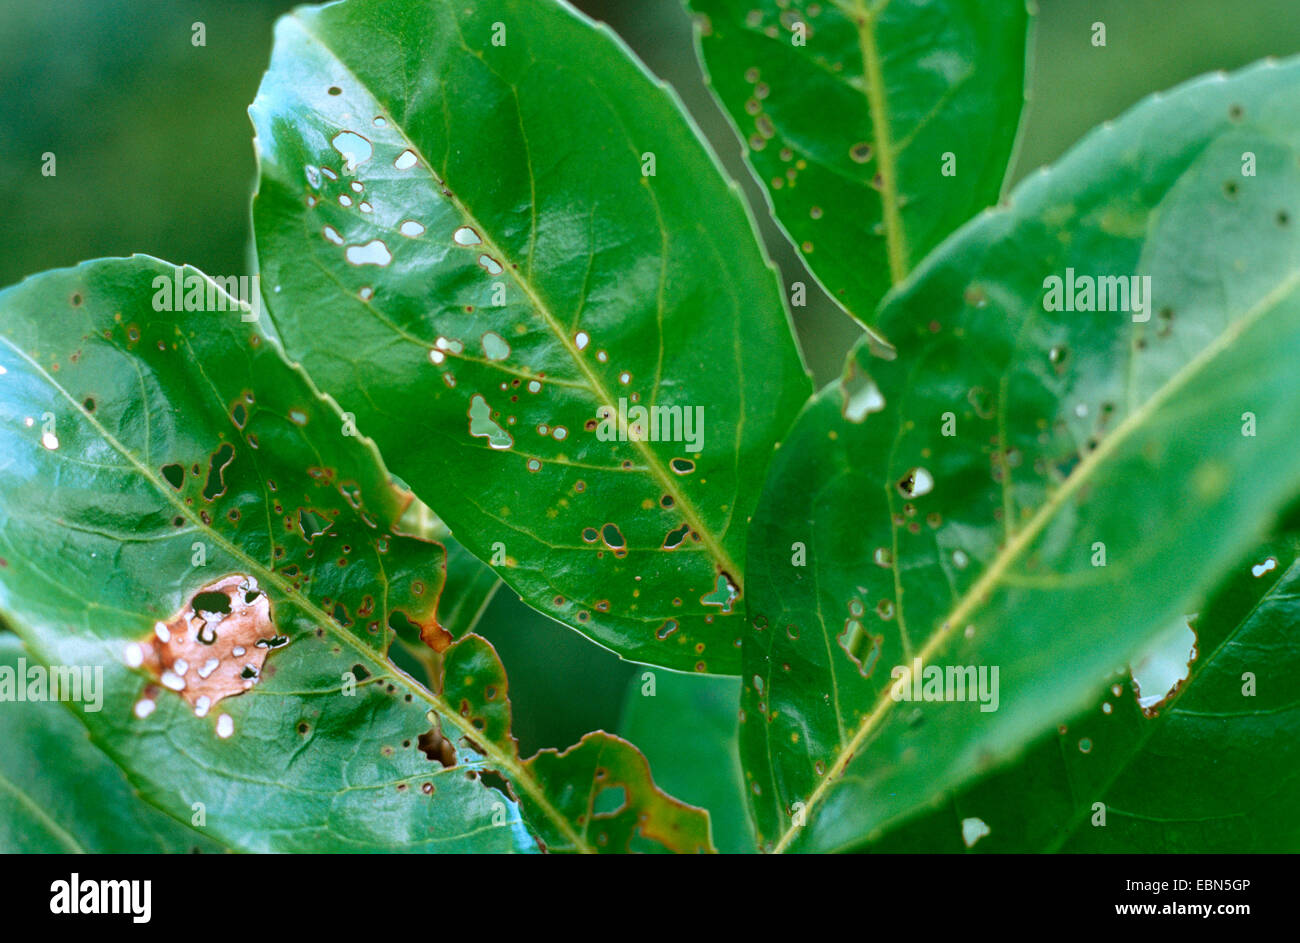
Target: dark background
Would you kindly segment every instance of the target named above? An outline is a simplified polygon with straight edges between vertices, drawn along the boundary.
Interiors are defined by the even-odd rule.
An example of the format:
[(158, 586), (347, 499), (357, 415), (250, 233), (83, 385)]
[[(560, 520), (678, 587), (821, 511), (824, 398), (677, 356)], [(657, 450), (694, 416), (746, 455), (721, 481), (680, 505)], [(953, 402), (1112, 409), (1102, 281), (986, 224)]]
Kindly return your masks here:
[[(217, 273), (249, 272), (249, 199), (255, 178), (250, 124), (246, 114), (268, 60), (273, 19), (296, 4), (286, 0), (0, 0), (0, 287), (29, 274), (91, 258), (143, 252)], [(1116, 116), (1141, 97), (1207, 71), (1238, 68), (1267, 55), (1286, 56), (1300, 52), (1300, 0), (1041, 0), (1026, 127), (1014, 174), (1016, 180), (1058, 156), (1094, 125)], [(623, 696), (635, 668), (521, 604), (508, 590), (500, 591), (479, 629), (496, 644), (510, 673), (516, 728), (525, 756), (541, 746), (565, 747), (593, 728), (616, 730)], [(610, 23), (655, 72), (675, 87), (734, 176), (743, 181), (763, 218), (762, 200), (740, 162), (739, 145), (704, 87), (694, 56), (690, 23), (678, 0), (578, 0), (577, 6)], [(796, 309), (801, 342), (819, 383), (833, 378), (859, 331), (826, 298), (810, 299), (808, 308)], [(798, 277), (798, 259), (772, 225), (765, 222), (764, 236), (788, 283)], [(1108, 46), (1091, 46), (1091, 23), (1106, 23)], [(191, 46), (191, 23), (205, 23), (207, 47)], [(57, 156), (57, 177), (40, 175), (44, 152)]]

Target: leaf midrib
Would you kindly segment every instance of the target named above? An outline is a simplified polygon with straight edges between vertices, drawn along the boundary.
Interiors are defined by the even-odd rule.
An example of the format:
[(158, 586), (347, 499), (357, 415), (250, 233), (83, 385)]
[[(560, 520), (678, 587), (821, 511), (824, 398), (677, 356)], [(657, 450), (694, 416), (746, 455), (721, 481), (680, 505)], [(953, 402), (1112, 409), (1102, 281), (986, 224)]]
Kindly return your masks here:
[[(194, 525), (228, 553), (279, 590), (282, 595), (303, 609), (317, 624), (351, 647), (373, 665), (386, 672), (391, 671), (396, 680), (412, 693), (428, 703), (480, 748), (485, 756), (512, 774), (512, 779), (531, 796), (579, 851), (593, 852), (589, 844), (581, 840), (568, 821), (549, 801), (539, 783), (525, 771), (522, 765), (485, 738), (438, 695), (421, 685), (388, 659), (379, 656), (351, 634), (344, 631), (316, 604), (296, 591), (280, 574), (253, 558), (203, 522), (189, 505), (182, 501), (172, 488), (154, 475), (151, 468), (144, 465), (58, 382), (24, 351), (20, 349), (4, 334), (0, 339), (73, 406), (76, 411), (170, 503)], [(199, 273), (218, 291), (223, 290), (203, 273)]]
[[(1021, 555), (1060, 509), (1092, 476), (1095, 470), (1125, 441), (1201, 371), (1274, 308), (1300, 284), (1300, 268), (1293, 271), (1177, 372), (1137, 410), (1133, 412), (1081, 462), (1004, 548), (943, 621), (918, 654), (926, 662), (991, 594), (1006, 569)], [(839, 752), (806, 801), (806, 813), (811, 814), (830, 787), (844, 772), (854, 755), (895, 704), (886, 686), (881, 693), (874, 708), (863, 720), (856, 734)], [(799, 827), (791, 823), (773, 848), (774, 853), (783, 853), (797, 835)]]
[[(597, 373), (591, 367), (550, 307), (513, 261), (513, 255), (505, 253), (475, 214), (471, 212), (447, 180), (406, 132), (404, 125), (393, 119), (389, 125), (414, 153), (436, 182), (453, 195), (444, 197), (447, 203), (459, 211), (465, 224), (474, 228), (481, 238), (483, 249), (491, 254), (519, 286), (554, 337), (558, 339), (593, 391), (600, 406), (612, 410), (617, 417), (616, 402)], [(711, 556), (736, 587), (738, 599), (744, 594), (744, 574), (703, 519), (693, 503), (648, 444), (629, 435), (628, 440), (642, 455), (648, 469), (661, 489), (674, 499), (675, 507), (707, 548)], [(367, 83), (363, 82), (324, 38), (318, 35), (294, 12), (289, 15), (306, 37), (316, 41), (371, 99), (391, 113)], [(460, 20), (453, 15), (458, 31)]]
[(898, 190), (897, 159), (888, 112), (884, 74), (875, 34), (876, 22), (891, 0), (885, 0), (870, 10), (864, 0), (852, 0), (852, 6), (847, 8), (842, 0), (835, 0), (836, 6), (853, 20), (856, 29), (859, 51), (863, 61), (865, 94), (872, 123), (881, 182), (882, 220), (884, 227), (891, 282), (896, 285), (907, 276), (909, 268), (905, 229), (902, 221)]

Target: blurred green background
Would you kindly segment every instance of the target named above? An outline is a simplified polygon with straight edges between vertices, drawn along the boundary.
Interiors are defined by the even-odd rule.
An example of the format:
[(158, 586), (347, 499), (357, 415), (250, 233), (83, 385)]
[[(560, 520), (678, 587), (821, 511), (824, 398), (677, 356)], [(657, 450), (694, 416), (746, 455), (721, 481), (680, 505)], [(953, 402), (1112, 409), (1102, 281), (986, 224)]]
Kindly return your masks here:
[[(274, 0), (0, 0), (0, 200), (9, 221), (0, 231), (0, 287), (31, 273), (88, 259), (144, 252), (225, 275), (249, 271), (249, 199), (255, 174), (247, 111), (268, 60), (273, 20), (295, 3)], [(1150, 93), (1206, 71), (1237, 68), (1259, 58), (1300, 53), (1300, 0), (1041, 0), (1027, 119), (1015, 179), (1056, 158), (1085, 132)], [(497, 645), (510, 673), (517, 732), (525, 754), (543, 746), (564, 747), (595, 727), (618, 731), (625, 693), (642, 672), (524, 606), (511, 592), (498, 592), (479, 629)], [(690, 23), (678, 0), (578, 0), (578, 6), (614, 27), (656, 73), (674, 85), (733, 175), (742, 180), (761, 217), (763, 203), (740, 161), (739, 145), (707, 92), (694, 57)], [(820, 383), (833, 377), (858, 330), (827, 298), (795, 311), (806, 356)], [(768, 222), (763, 233), (787, 283), (802, 278), (796, 255)], [(1107, 26), (1107, 47), (1090, 45), (1092, 22)], [(57, 177), (41, 176), (42, 154), (56, 154)], [(207, 47), (191, 45), (191, 25), (205, 24)]]

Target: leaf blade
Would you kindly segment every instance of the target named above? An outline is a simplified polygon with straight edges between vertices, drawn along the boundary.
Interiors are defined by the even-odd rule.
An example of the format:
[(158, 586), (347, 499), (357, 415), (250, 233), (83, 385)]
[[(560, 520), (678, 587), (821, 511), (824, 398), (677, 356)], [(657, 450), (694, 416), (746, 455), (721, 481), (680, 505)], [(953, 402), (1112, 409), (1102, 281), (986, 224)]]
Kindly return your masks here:
[[(804, 492), (781, 500), (772, 484), (761, 515), (764, 584), (750, 613), (767, 616), (746, 670), (747, 764), (765, 793), (757, 804), (764, 833), (780, 848), (845, 848), (868, 840), (927, 801), (1005, 760), (1045, 727), (1086, 707), (1096, 686), (1239, 555), (1292, 493), (1296, 454), (1277, 432), (1297, 421), (1285, 365), (1299, 343), (1296, 246), (1276, 210), (1294, 197), (1293, 158), (1270, 162), (1271, 175), (1225, 189), (1240, 173), (1245, 140), (1279, 158), (1295, 147), (1295, 129), (1286, 117), (1285, 83), (1297, 66), (1266, 63), (1230, 80), (1202, 80), (1144, 104), (1081, 143), (1056, 170), (1023, 184), (1006, 210), (987, 214), (964, 229), (922, 266), (884, 312), (881, 328), (898, 347), (898, 361), (871, 360), (863, 348), (851, 357), (842, 386), (825, 389), (806, 410), (774, 466), (774, 481), (801, 475)], [(970, 704), (898, 704), (883, 666), (911, 666), (915, 658), (1001, 670), (1001, 706), (986, 715)], [(1157, 289), (1149, 322), (1126, 311), (1058, 312), (1045, 305), (1051, 275), (1076, 264), (1090, 277), (1149, 272)], [(767, 727), (800, 732), (808, 752), (791, 762), (766, 757)], [(792, 577), (785, 546), (805, 538), (819, 570), (815, 588)], [(852, 533), (832, 516), (836, 498), (864, 507), (865, 526)], [(1234, 236), (1211, 244), (1196, 231), (1212, 220)], [(1257, 437), (1244, 433), (1246, 413), (1277, 424)], [(789, 826), (792, 802), (807, 802), (809, 828)], [(782, 667), (796, 664), (812, 674), (792, 684)], [(1247, 246), (1257, 252), (1257, 266), (1233, 266)], [(858, 395), (878, 411), (853, 410)], [(829, 684), (835, 704), (817, 702)], [(1206, 293), (1204, 275), (1222, 282)]]
[[(133, 791), (121, 772), (86, 739), (86, 733), (62, 704), (32, 701), (20, 704), (8, 703), (0, 713), (0, 734), (6, 747), (0, 754), (0, 847), (7, 853), (184, 853), (192, 851), (217, 852), (222, 846), (147, 805)], [(15, 681), (27, 685), (27, 655), (18, 637), (8, 632), (0, 632), (0, 665), (14, 673)]]
[[(1286, 678), (1294, 671), (1296, 659), (1285, 628), (1294, 622), (1297, 542), (1293, 532), (1266, 542), (1241, 561), (1194, 619), (1197, 654), (1184, 681), (1158, 706), (1141, 707), (1131, 678), (1123, 678), (1098, 695), (1088, 711), (1032, 747), (1023, 757), (955, 796), (947, 808), (890, 832), (872, 850), (962, 851), (958, 819), (976, 815), (990, 830), (972, 846), (983, 853), (1064, 851), (1074, 853), (1252, 853), (1293, 850), (1300, 835), (1287, 791), (1294, 772), (1294, 706), (1288, 703)], [(1248, 690), (1247, 672), (1260, 686)]]
[(910, 0), (775, 3), (744, 0), (687, 0), (697, 15), (697, 48), (715, 94), (740, 135), (746, 160), (763, 188), (778, 221), (826, 291), (863, 325), (873, 321), (878, 303), (942, 239), (998, 197), (1013, 149), (1024, 98), (1023, 84), (1030, 19), (1024, 3), (951, 0), (939, 4)]
[[(103, 710), (77, 710), (96, 744), (121, 768), (146, 801), (185, 821), (197, 800), (208, 810), (208, 832), (230, 847), (250, 851), (486, 848), (535, 851), (515, 811), (501, 827), (476, 833), (476, 826), (491, 821), (495, 793), (396, 747), (429, 726), (413, 686), (384, 659), (391, 613), (433, 623), (425, 588), (439, 583), (442, 552), (436, 544), (387, 535), (379, 521), (395, 514), (399, 499), (369, 446), (344, 434), (341, 418), (243, 317), (246, 312), (201, 274), (139, 256), (45, 273), (0, 293), (5, 316), (0, 334), (0, 410), (7, 468), (0, 545), (0, 607), (35, 659), (47, 666), (94, 666), (104, 671)], [(274, 628), (290, 642), (255, 668), (256, 694), (232, 692), (206, 713), (164, 687), (129, 655), (176, 611), (194, 612), (194, 595), (221, 573), (242, 573), (271, 598)], [(160, 314), (159, 284), (195, 287), (198, 306)], [(428, 775), (445, 793), (440, 803), (392, 802)], [(357, 731), (353, 748), (377, 759), (353, 770), (339, 761), (339, 730)], [(340, 696), (340, 680), (354, 672), (361, 680), (355, 697)], [(200, 666), (163, 665), (197, 685)], [(393, 696), (399, 684), (411, 691), (411, 702)], [(463, 750), (463, 763), (483, 765), (481, 759)], [(238, 810), (260, 809), (256, 824)], [(380, 614), (366, 626), (367, 608)]]
[[(758, 246), (747, 210), (672, 97), (612, 37), (556, 3), (507, 3), (491, 16), (447, 4), (349, 2), (281, 20), (272, 65), (252, 110), (262, 171), (253, 213), (269, 305), (288, 350), (358, 418), (402, 476), (481, 560), (506, 554), (497, 572), (531, 604), (628, 658), (693, 670), (735, 671), (739, 663), (736, 594), (743, 591), (743, 523), (770, 449), (809, 390), (773, 271)], [(363, 198), (342, 181), (320, 184), (338, 130), (361, 124), (373, 143), (362, 192), (373, 212), (335, 205)], [(379, 282), (346, 261), (348, 249), (387, 239), (395, 260)], [(625, 433), (637, 406), (662, 408), (670, 442), (642, 420), (643, 441)], [(611, 143), (574, 152), (573, 126)], [(429, 237), (414, 244), (394, 233), (407, 216)], [(322, 323), (345, 343), (323, 350), (316, 337)], [(359, 370), (340, 350), (358, 351), (379, 369)], [(601, 414), (626, 441), (602, 441)], [(506, 29), (504, 45), (493, 46), (494, 15)], [(416, 62), (431, 66), (421, 81), (407, 82)], [(653, 150), (657, 174), (643, 177), (642, 162)], [(684, 443), (692, 418), (704, 440)], [(608, 81), (595, 87), (590, 76), (597, 65)], [(499, 283), (504, 304), (491, 304)]]

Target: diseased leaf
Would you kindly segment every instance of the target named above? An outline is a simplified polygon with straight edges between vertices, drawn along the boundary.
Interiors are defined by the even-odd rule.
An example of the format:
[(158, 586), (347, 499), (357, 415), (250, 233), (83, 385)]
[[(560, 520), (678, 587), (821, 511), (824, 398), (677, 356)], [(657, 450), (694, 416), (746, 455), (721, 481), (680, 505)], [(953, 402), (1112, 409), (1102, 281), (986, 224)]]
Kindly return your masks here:
[[(144, 803), (109, 759), (89, 742), (86, 732), (63, 704), (44, 701), (20, 702), (9, 696), (0, 706), (0, 831), (0, 853), (186, 853), (194, 850), (216, 852), (223, 849), (206, 837)], [(16, 635), (0, 631), (0, 688), (5, 687), (4, 675), (12, 671), (14, 682), (26, 688), (33, 664)]]
[(715, 93), (740, 134), (746, 159), (764, 188), (776, 218), (831, 296), (863, 323), (871, 322), (881, 297), (948, 234), (997, 199), (1012, 151), (1023, 102), (1028, 14), (1022, 0), (688, 0), (695, 11), (699, 51)]
[(477, 557), (490, 563), (524, 600), (626, 657), (688, 670), (737, 671), (745, 524), (774, 444), (810, 391), (777, 284), (742, 201), (670, 93), (652, 79), (612, 35), (554, 0), (469, 5), (442, 0), (350, 1), (299, 11), (279, 21), (271, 66), (252, 108), (261, 172), (253, 219), (268, 304), (286, 348), (382, 448), (389, 463)]
[[(201, 802), (209, 835), (238, 850), (529, 850), (533, 845), (511, 803), (499, 828), (490, 827), (501, 795), (458, 771), (434, 766), (413, 746), (435, 701), (387, 664), (388, 619), (400, 612), (412, 623), (434, 625), (431, 607), (441, 581), (442, 550), (438, 545), (392, 535), (379, 524), (398, 512), (398, 495), (364, 440), (343, 435), (344, 423), (229, 299), (196, 272), (138, 256), (47, 273), (0, 293), (0, 431), (6, 473), (0, 481), (0, 605), (40, 662), (51, 665), (102, 667), (106, 694), (101, 712), (77, 711), (93, 738), (148, 802), (187, 822)], [(214, 604), (199, 593), (229, 575), (270, 598), (269, 616), (286, 644), (271, 651), (249, 687), (206, 710), (173, 691), (178, 684), (198, 683), (209, 665), (191, 664), (178, 680), (157, 678), (145, 663), (140, 643), (163, 642), (177, 613)], [(201, 311), (156, 311), (154, 295), (178, 278), (185, 291), (194, 284)], [(461, 747), (457, 761), (469, 769), (486, 769), (484, 759)], [(436, 786), (436, 802), (418, 790), (425, 780)]]
[[(668, 797), (654, 787), (646, 758), (626, 740), (603, 732), (593, 732), (565, 751), (543, 750), (522, 764), (528, 775), (542, 785), (541, 793), (520, 795), (530, 821), (537, 823), (542, 847), (554, 851), (596, 850), (609, 853), (655, 850), (697, 853), (712, 850), (707, 813)], [(505, 674), (490, 644), (474, 635), (453, 646), (446, 658), (443, 695), (479, 731), (475, 743), (489, 742), (517, 761), (519, 748), (511, 732), (511, 711)]]
[(753, 853), (757, 850), (748, 816), (738, 751), (737, 728), (740, 680), (661, 671), (641, 673), (630, 680), (619, 731), (639, 746), (655, 773), (656, 781), (672, 794), (708, 810), (714, 843), (723, 854)]
[(396, 526), (401, 532), (440, 543), (446, 550), (446, 569), (443, 593), (438, 603), (437, 616), (439, 625), (455, 639), (473, 631), (501, 583), (494, 571), (475, 557), (454, 538), (445, 524), (422, 502), (410, 495), (411, 501)]
[[(931, 801), (1010, 758), (1043, 731), (1088, 707), (1102, 682), (1177, 618), (1252, 544), (1300, 483), (1300, 401), (1294, 396), (1295, 364), (1300, 361), (1300, 243), (1292, 223), (1300, 203), (1300, 127), (1295, 120), (1300, 62), (1259, 65), (1235, 77), (1202, 79), (1150, 101), (1085, 139), (1054, 169), (1018, 187), (1007, 209), (985, 214), (933, 254), (883, 310), (879, 328), (898, 350), (892, 362), (854, 351), (842, 382), (814, 398), (779, 451), (753, 528), (742, 747), (763, 845), (776, 849), (825, 850), (859, 846)], [(1001, 672), (983, 702), (903, 701), (890, 676), (919, 658), (923, 668)], [(1056, 310), (1060, 284), (1076, 277), (1075, 311)], [(1106, 293), (1106, 310), (1088, 310), (1083, 284)], [(790, 565), (795, 542), (806, 545), (807, 569)], [(1258, 156), (1258, 177), (1242, 175), (1244, 153)]]
[(1114, 682), (1084, 713), (1037, 745), (1022, 759), (962, 792), (941, 810), (889, 833), (873, 851), (962, 851), (962, 823), (978, 819), (990, 832), (971, 846), (980, 852), (1207, 853), (1290, 852), (1300, 844), (1300, 806), (1296, 802), (1298, 706), (1294, 696), (1300, 657), (1293, 630), (1300, 618), (1300, 537), (1293, 533), (1260, 546), (1241, 562), (1194, 620), (1197, 653), (1186, 680), (1162, 703), (1142, 707), (1129, 677)]
[[(444, 578), (442, 546), (391, 531), (405, 504), (371, 447), (245, 317), (250, 315), (199, 273), (140, 257), (96, 262), (35, 277), (0, 294), (0, 608), (45, 665), (103, 668), (103, 710), (76, 707), (92, 738), (148, 802), (187, 822), (201, 805), (204, 833), (238, 851), (535, 851), (533, 829), (573, 831), (566, 819), (524, 827), (517, 804), (482, 780), (497, 772), (544, 817), (555, 812), (537, 778), (470, 722), (479, 705), (458, 695), (454, 707), (391, 665), (385, 655), (399, 621), (459, 666), (465, 647), (481, 653), (474, 677), (457, 677), (457, 685), (484, 687), (505, 677), (489, 646), (473, 635), (454, 645), (432, 611)], [(197, 310), (158, 311), (171, 283), (196, 291)], [(668, 802), (646, 783), (637, 802)], [(684, 809), (682, 819), (705, 821), (703, 814)], [(572, 850), (598, 850), (575, 840)]]

